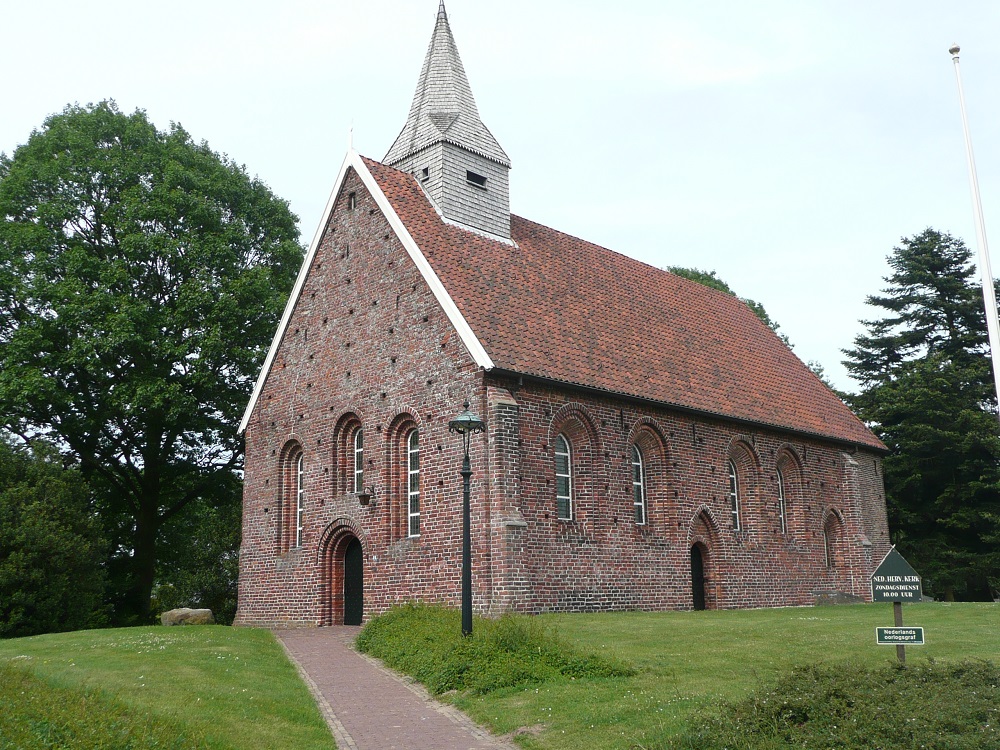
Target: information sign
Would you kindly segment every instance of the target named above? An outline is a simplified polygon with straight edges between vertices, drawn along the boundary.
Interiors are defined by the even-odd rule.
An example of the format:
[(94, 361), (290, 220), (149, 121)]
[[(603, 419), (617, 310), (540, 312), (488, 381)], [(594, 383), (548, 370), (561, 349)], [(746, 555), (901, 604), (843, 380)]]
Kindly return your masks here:
[(921, 578), (899, 553), (893, 547), (874, 572), (871, 579), (872, 602), (918, 602), (922, 600)]
[(876, 636), (877, 644), (882, 645), (924, 645), (924, 631), (923, 627), (876, 627)]

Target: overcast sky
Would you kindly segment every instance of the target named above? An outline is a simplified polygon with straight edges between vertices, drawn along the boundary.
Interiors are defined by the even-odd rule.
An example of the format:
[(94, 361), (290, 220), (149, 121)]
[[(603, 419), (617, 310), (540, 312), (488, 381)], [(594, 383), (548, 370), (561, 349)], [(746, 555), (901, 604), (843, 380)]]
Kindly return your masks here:
[[(839, 361), (871, 311), (863, 299), (881, 288), (886, 256), (900, 239), (932, 226), (959, 236), (976, 249), (955, 77), (947, 47), (958, 41), (988, 233), (1000, 230), (1000, 96), (1000, 4), (991, 0), (790, 0), (722, 1), (448, 0), (450, 21), (483, 119), (512, 159), (511, 204), (515, 213), (658, 266), (692, 266), (715, 271), (740, 294), (763, 303), (803, 360), (818, 360), (838, 387), (855, 389)], [(35, 0), (5, 4), (0, 11), (0, 151), (11, 154), (47, 116), (69, 104), (113, 98), (125, 112), (141, 107), (161, 129), (178, 121), (196, 138), (231, 156), (292, 204), (305, 242), (311, 239), (346, 150), (351, 126), (358, 152), (382, 159), (405, 120), (435, 18), (438, 0), (176, 0), (169, 4), (98, 0)]]

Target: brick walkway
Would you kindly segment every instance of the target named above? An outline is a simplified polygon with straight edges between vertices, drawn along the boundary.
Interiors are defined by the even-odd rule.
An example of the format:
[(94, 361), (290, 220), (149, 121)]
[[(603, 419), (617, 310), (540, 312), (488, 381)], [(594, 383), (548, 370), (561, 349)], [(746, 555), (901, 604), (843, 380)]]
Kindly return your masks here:
[(275, 631), (275, 635), (299, 670), (314, 696), (335, 737), (339, 750), (516, 750), (515, 746), (491, 735), (455, 708), (435, 701), (424, 689), (388, 669), (375, 660), (354, 651), (351, 645), (360, 628), (343, 626)]

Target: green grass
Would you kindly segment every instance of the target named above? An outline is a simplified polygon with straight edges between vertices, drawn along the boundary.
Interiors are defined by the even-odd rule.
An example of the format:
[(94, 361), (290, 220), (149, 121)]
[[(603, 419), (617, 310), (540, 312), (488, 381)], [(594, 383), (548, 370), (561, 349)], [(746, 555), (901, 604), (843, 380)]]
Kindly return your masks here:
[(196, 749), (206, 747), (205, 740), (178, 721), (137, 714), (124, 703), (104, 696), (95, 690), (56, 688), (35, 677), (28, 669), (18, 668), (9, 662), (0, 665), (0, 724), (0, 750), (24, 750), (30, 748), (72, 748), (76, 750), (158, 750), (181, 747)]
[[(874, 627), (892, 625), (891, 604), (739, 611), (553, 615), (475, 624), (495, 651), (515, 655), (491, 660), (462, 683), (441, 683), (445, 698), (500, 734), (524, 730), (515, 740), (527, 749), (593, 748), (631, 750), (686, 747), (678, 741), (725, 700), (752, 714), (761, 711), (739, 701), (756, 700), (799, 665), (840, 664), (849, 659), (878, 669), (895, 661), (895, 648), (875, 645)], [(8, 661), (32, 675), (0, 676), (2, 681), (27, 680), (13, 693), (0, 693), (0, 714), (23, 718), (50, 739), (60, 733), (60, 715), (43, 706), (60, 702), (79, 732), (103, 725), (121, 734), (116, 744), (59, 743), (6, 738), (13, 732), (0, 721), (0, 750), (10, 747), (155, 748), (176, 734), (176, 747), (237, 748), (330, 748), (333, 742), (309, 694), (269, 632), (257, 630), (191, 626), (88, 631), (0, 641), (0, 667)], [(1000, 606), (989, 604), (923, 604), (904, 607), (906, 624), (925, 626), (927, 646), (907, 648), (908, 663), (923, 670), (929, 656), (946, 668), (968, 659), (1000, 660)], [(415, 629), (407, 634), (416, 646), (403, 652), (431, 651), (446, 664), (449, 655), (431, 632), (422, 644)], [(585, 665), (624, 665), (634, 668), (631, 676), (597, 676)], [(556, 657), (539, 665), (524, 657), (524, 646), (550, 652)], [(947, 717), (958, 713), (943, 701), (922, 712)], [(940, 747), (997, 747), (1000, 743), (984, 737), (983, 743)], [(34, 707), (20, 692), (40, 696)], [(534, 682), (503, 687), (526, 677)], [(123, 710), (136, 720), (122, 724)], [(750, 742), (747, 747), (781, 747)]]
[[(214, 626), (189, 626), (172, 628), (156, 627), (82, 631), (0, 641), (0, 667), (6, 663), (27, 671), (51, 693), (44, 700), (63, 698), (68, 707), (87, 700), (89, 724), (120, 722), (120, 707), (134, 717), (134, 726), (121, 729), (144, 739), (105, 745), (70, 742), (51, 744), (45, 737), (63, 729), (40, 726), (34, 744), (9, 741), (0, 724), (0, 749), (27, 747), (156, 748), (162, 727), (187, 735), (188, 740), (172, 743), (169, 747), (201, 747), (223, 750), (287, 748), (331, 748), (334, 742), (308, 690), (269, 631)], [(35, 709), (28, 702), (28, 690), (24, 697), (12, 704), (0, 700), (4, 712), (30, 717)], [(89, 736), (87, 722), (74, 724), (71, 710), (66, 718), (82, 738)]]
[[(853, 660), (879, 665), (895, 662), (895, 648), (875, 645), (875, 627), (893, 625), (891, 604), (733, 611), (545, 615), (537, 620), (551, 627), (562, 639), (583, 653), (606, 655), (633, 665), (639, 672), (632, 677), (589, 679), (554, 678), (543, 683), (495, 691), (482, 695), (459, 691), (444, 697), (500, 734), (528, 730), (516, 740), (526, 749), (600, 748), (630, 750), (664, 747), (685, 728), (696, 711), (722, 701), (744, 699), (754, 687), (771, 685), (796, 665)], [(903, 607), (906, 624), (924, 626), (928, 645), (906, 649), (910, 664), (932, 658), (948, 663), (976, 657), (1000, 662), (1000, 607), (992, 604), (922, 604)]]

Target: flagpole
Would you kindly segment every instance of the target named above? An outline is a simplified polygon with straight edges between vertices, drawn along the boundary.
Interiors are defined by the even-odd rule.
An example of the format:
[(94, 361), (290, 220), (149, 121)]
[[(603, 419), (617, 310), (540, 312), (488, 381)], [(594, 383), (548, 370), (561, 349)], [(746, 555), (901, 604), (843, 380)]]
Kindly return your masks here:
[(955, 43), (949, 50), (953, 60), (959, 95), (959, 100), (964, 133), (969, 174), (979, 253), (983, 293), (996, 394), (1000, 403), (1000, 329), (995, 291), (983, 215), (973, 150), (966, 112), (959, 62), (960, 47)]

